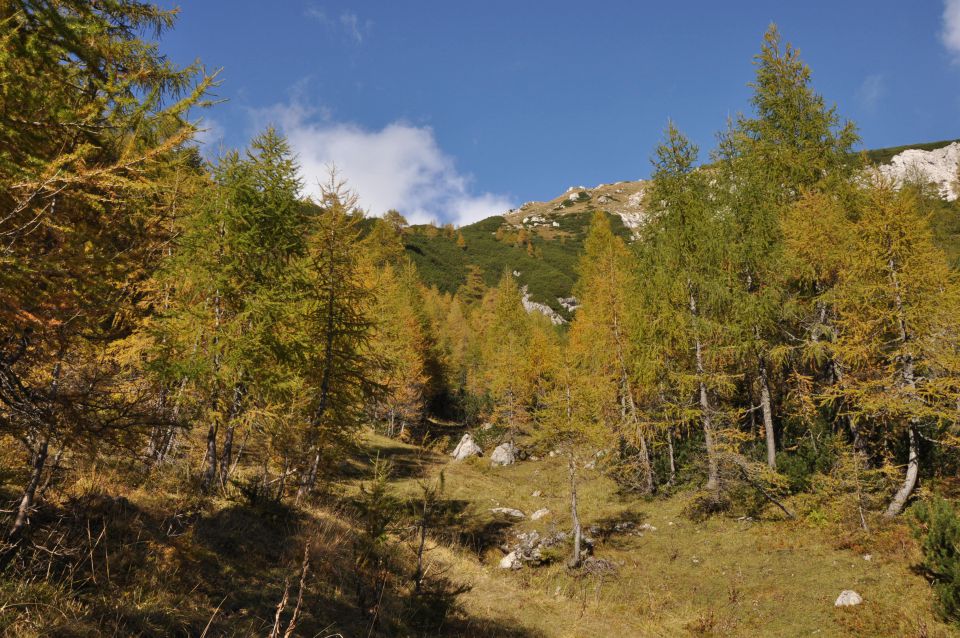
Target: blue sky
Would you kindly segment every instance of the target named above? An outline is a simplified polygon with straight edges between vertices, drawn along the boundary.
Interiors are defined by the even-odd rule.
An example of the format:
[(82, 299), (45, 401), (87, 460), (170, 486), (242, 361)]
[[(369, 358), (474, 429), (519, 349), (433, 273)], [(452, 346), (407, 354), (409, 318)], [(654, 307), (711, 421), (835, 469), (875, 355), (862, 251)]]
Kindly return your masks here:
[(908, 0), (670, 2), (396, 1), (345, 2), (314, 0), (196, 0), (183, 4), (176, 28), (164, 36), (160, 47), (180, 64), (199, 58), (209, 69), (223, 67), (217, 95), (226, 101), (205, 113), (207, 149), (243, 146), (258, 129), (271, 122), (284, 130), (300, 157), (309, 191), (331, 161), (337, 164), (373, 215), (395, 206), (412, 220), (467, 223), (530, 200), (551, 199), (572, 185), (588, 185), (649, 176), (649, 158), (670, 117), (707, 153), (727, 116), (748, 109), (751, 62), (769, 22), (776, 22), (812, 68), (815, 88), (858, 126), (867, 148), (960, 137), (960, 0)]

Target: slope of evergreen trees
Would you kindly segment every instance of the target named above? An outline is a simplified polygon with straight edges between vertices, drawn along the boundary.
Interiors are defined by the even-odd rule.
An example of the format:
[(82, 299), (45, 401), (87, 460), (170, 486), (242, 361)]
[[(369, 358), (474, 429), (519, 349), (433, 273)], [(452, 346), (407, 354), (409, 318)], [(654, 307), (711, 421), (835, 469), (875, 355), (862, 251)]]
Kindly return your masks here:
[[(259, 507), (294, 507), (333, 498), (342, 463), (364, 427), (413, 442), (429, 437), (433, 417), (476, 426), (486, 446), (509, 440), (526, 453), (560, 452), (566, 459), (574, 531), (569, 566), (581, 562), (577, 478), (590, 467), (613, 475), (629, 498), (650, 498), (684, 488), (698, 491), (694, 514), (775, 512), (791, 518), (825, 500), (865, 529), (898, 515), (923, 491), (947, 490), (956, 468), (960, 393), (960, 281), (937, 237), (954, 206), (932, 201), (923, 183), (894, 190), (852, 153), (857, 133), (812, 88), (810, 70), (771, 27), (757, 56), (751, 113), (731, 119), (708, 166), (697, 165), (698, 149), (671, 123), (654, 155), (647, 221), (631, 243), (617, 221), (598, 211), (585, 232), (577, 269), (565, 273), (582, 305), (562, 330), (523, 308), (515, 267), (532, 268), (542, 247), (530, 242), (463, 263), (456, 279), (423, 284), (427, 245), (411, 260), (411, 234), (399, 212), (366, 220), (346, 185), (331, 174), (314, 202), (303, 198), (300, 170), (284, 136), (269, 128), (242, 150), (205, 163), (192, 143), (196, 116), (215, 80), (200, 67), (174, 68), (145, 37), (173, 26), (174, 13), (129, 0), (99, 3), (19, 0), (0, 8), (0, 207), (0, 457), (5, 515), (0, 564), (5, 576), (30, 581), (74, 577), (66, 558), (42, 554), (56, 526), (54, 490), (106, 465), (145, 489), (162, 484), (200, 499), (239, 494)], [(372, 610), (391, 559), (383, 548), (400, 509), (375, 487), (358, 501), (370, 531), (357, 555), (357, 593)], [(442, 486), (426, 487), (414, 524), (422, 540), (439, 521), (436, 504)], [(412, 591), (422, 613), (444, 594), (422, 569), (422, 541)], [(495, 230), (447, 236), (450, 251), (484, 251)], [(939, 579), (953, 578), (950, 560), (929, 560)], [(922, 510), (921, 520), (949, 517), (939, 505)], [(945, 607), (956, 608), (954, 589), (940, 586)], [(78, 597), (87, 583), (76, 577), (68, 586)]]

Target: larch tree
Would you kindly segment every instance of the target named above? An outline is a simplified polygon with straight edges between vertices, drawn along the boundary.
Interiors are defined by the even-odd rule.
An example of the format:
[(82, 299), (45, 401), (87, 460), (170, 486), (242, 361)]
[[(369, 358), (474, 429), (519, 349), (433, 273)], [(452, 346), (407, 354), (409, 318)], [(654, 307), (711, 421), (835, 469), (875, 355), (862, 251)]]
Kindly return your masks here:
[(292, 381), (295, 356), (285, 330), (300, 287), (296, 263), (305, 257), (311, 212), (298, 198), (301, 186), (287, 141), (270, 128), (251, 142), (250, 150), (243, 155), (233, 152), (223, 158), (214, 174), (214, 183), (185, 227), (178, 252), (163, 273), (177, 300), (158, 325), (158, 342), (164, 356), (180, 363), (167, 365), (193, 372), (192, 380), (199, 393), (208, 424), (201, 482), (209, 488), (217, 478), (224, 486), (232, 467), (235, 431), (250, 408), (285, 402), (284, 388)]
[(213, 80), (197, 66), (177, 68), (140, 34), (165, 31), (173, 24), (175, 13), (150, 4), (121, 0), (109, 3), (15, 0), (0, 7), (0, 185), (0, 423), (0, 430), (23, 444), (29, 468), (7, 540), (18, 548), (51, 450), (91, 449), (150, 422), (143, 397), (120, 390), (119, 365), (109, 353), (109, 346), (132, 331), (141, 316), (138, 304), (168, 230), (172, 213), (163, 194), (177, 170), (196, 168), (196, 153), (186, 147), (195, 130), (187, 112), (201, 104)]
[(376, 380), (382, 391), (373, 397), (374, 417), (380, 421), (386, 421), (388, 436), (404, 436), (409, 426), (419, 423), (425, 410), (429, 380), (426, 369), (426, 359), (428, 355), (428, 341), (423, 320), (417, 311), (421, 304), (415, 267), (407, 262), (396, 268), (388, 263), (373, 274), (375, 297), (371, 315), (375, 322), (369, 344), (377, 365)]
[[(703, 433), (707, 456), (707, 490), (716, 498), (720, 494), (720, 453), (717, 446), (717, 430), (724, 414), (719, 401), (730, 393), (728, 319), (731, 283), (728, 268), (728, 228), (724, 219), (711, 206), (708, 177), (694, 167), (699, 151), (671, 123), (655, 155), (653, 183), (647, 195), (649, 217), (639, 241), (645, 254), (643, 282), (649, 290), (644, 315), (650, 325), (646, 334), (673, 354), (672, 365), (667, 369), (671, 391), (678, 397), (692, 397), (694, 402), (684, 411), (684, 420), (698, 422)], [(645, 359), (661, 365), (665, 360), (662, 356)]]
[(751, 101), (754, 117), (740, 116), (723, 136), (717, 154), (721, 188), (718, 192), (721, 201), (730, 209), (732, 226), (731, 249), (736, 256), (738, 270), (736, 305), (742, 326), (740, 344), (741, 366), (747, 379), (753, 379), (763, 424), (769, 468), (776, 469), (776, 434), (773, 394), (776, 376), (790, 350), (783, 330), (794, 319), (786, 315), (795, 307), (783, 275), (784, 250), (781, 219), (786, 208), (807, 190), (829, 188), (843, 183), (851, 174), (856, 161), (851, 146), (858, 140), (853, 124), (842, 122), (837, 114), (811, 86), (811, 71), (791, 44), (783, 45), (775, 24), (770, 26), (754, 62), (756, 75)]
[(583, 469), (596, 450), (606, 448), (616, 440), (617, 434), (610, 426), (610, 383), (597, 384), (596, 379), (577, 365), (580, 353), (572, 343), (565, 343), (555, 328), (544, 321), (534, 327), (533, 341), (540, 365), (539, 388), (531, 433), (532, 443), (559, 450), (567, 461), (571, 516), (572, 551), (568, 566), (579, 567), (582, 559), (583, 524), (580, 517), (580, 505), (578, 493), (579, 478)]
[(921, 469), (921, 438), (935, 440), (956, 419), (960, 388), (960, 371), (957, 367), (957, 355), (960, 339), (956, 318), (960, 315), (960, 291), (955, 273), (949, 270), (944, 253), (934, 245), (928, 222), (919, 212), (915, 193), (907, 189), (898, 193), (882, 182), (871, 186), (867, 198), (854, 223), (850, 252), (844, 262), (835, 293), (836, 337), (831, 349), (844, 375), (825, 391), (827, 400), (842, 400), (846, 415), (876, 443), (892, 451), (895, 459), (902, 448), (906, 453), (906, 465), (902, 482), (886, 511), (888, 518), (900, 513), (913, 492)]
[(528, 367), (529, 347), (531, 335), (530, 320), (523, 306), (520, 291), (513, 275), (505, 270), (497, 287), (488, 291), (474, 315), (475, 326), (474, 330), (478, 337), (475, 353), (474, 393), (486, 396), (491, 403), (489, 415), (495, 422), (504, 423), (511, 441), (530, 420), (531, 386)]
[(301, 475), (298, 498), (308, 494), (314, 489), (323, 454), (329, 454), (359, 427), (364, 403), (377, 386), (373, 379), (374, 359), (369, 347), (374, 325), (371, 310), (374, 299), (362, 258), (358, 250), (361, 214), (357, 206), (357, 196), (332, 172), (327, 181), (320, 185), (319, 210), (309, 241), (306, 262), (306, 291), (302, 314), (302, 338), (306, 346), (302, 364), (307, 406), (305, 441), (308, 455)]
[(580, 303), (571, 327), (571, 349), (576, 355), (574, 361), (589, 384), (608, 388), (607, 399), (615, 408), (606, 425), (623, 441), (629, 440), (638, 447), (645, 492), (652, 493), (656, 487), (648, 441), (650, 433), (646, 432), (636, 404), (637, 392), (635, 381), (636, 308), (631, 305), (631, 292), (636, 288), (635, 261), (622, 239), (613, 234), (606, 213), (596, 212), (593, 217), (578, 268), (580, 277), (573, 293)]

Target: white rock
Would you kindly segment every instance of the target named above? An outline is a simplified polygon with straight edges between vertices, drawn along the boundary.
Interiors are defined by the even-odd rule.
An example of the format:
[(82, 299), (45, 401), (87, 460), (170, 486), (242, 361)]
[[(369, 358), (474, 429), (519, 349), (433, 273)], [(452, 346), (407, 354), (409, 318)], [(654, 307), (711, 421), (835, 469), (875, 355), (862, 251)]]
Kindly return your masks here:
[(862, 556), (865, 561), (872, 561), (872, 554), (866, 554)]
[(502, 507), (495, 507), (490, 510), (492, 513), (504, 515), (513, 518), (522, 519), (526, 517), (523, 512), (514, 508)]
[(516, 551), (512, 551), (502, 558), (499, 564), (499, 568), (504, 569), (512, 569), (514, 570), (522, 568), (522, 562)]
[(908, 149), (893, 157), (889, 164), (879, 166), (878, 170), (884, 176), (893, 181), (894, 185), (899, 187), (904, 181), (918, 176), (938, 186), (940, 196), (948, 201), (956, 200), (960, 194), (956, 186), (957, 172), (960, 161), (960, 142), (954, 142), (946, 146), (930, 151), (915, 149)]
[(532, 301), (526, 285), (521, 287), (522, 299), (522, 303), (525, 309), (528, 313), (539, 312), (548, 317), (553, 325), (560, 325), (568, 322), (549, 306), (539, 302)]
[(451, 455), (455, 460), (460, 461), (469, 457), (482, 455), (482, 450), (480, 447), (474, 440), (470, 433), (465, 433)]
[(536, 498), (540, 498), (542, 495), (542, 491), (540, 490), (535, 490), (531, 495), (531, 497)]
[(513, 464), (516, 459), (516, 450), (513, 444), (509, 442), (505, 442), (496, 447), (490, 457), (492, 466), (503, 466)]
[(835, 607), (842, 607), (858, 605), (862, 603), (862, 598), (856, 591), (850, 590), (843, 590), (835, 601)]
[(656, 527), (648, 523), (644, 523), (640, 525), (639, 525), (637, 529), (643, 531), (647, 531), (651, 532), (658, 531)]
[(552, 513), (548, 508), (541, 508), (532, 513), (530, 518), (535, 521), (540, 519)]

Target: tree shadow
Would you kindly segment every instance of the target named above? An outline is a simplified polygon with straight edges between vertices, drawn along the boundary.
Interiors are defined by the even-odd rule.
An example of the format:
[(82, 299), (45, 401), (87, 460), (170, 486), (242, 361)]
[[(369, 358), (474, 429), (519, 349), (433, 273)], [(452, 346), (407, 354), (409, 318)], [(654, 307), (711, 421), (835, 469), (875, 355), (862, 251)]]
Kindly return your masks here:
[(608, 541), (616, 537), (633, 534), (644, 531), (641, 527), (649, 517), (646, 513), (630, 509), (626, 509), (593, 521), (585, 530), (597, 541)]
[(374, 464), (378, 459), (391, 465), (390, 479), (423, 478), (427, 476), (429, 468), (437, 463), (437, 455), (427, 450), (398, 443), (379, 443), (375, 445), (362, 447), (357, 446), (348, 451), (336, 469), (338, 478), (348, 480), (362, 480), (371, 478)]

